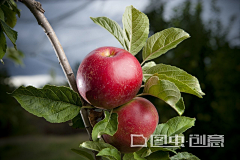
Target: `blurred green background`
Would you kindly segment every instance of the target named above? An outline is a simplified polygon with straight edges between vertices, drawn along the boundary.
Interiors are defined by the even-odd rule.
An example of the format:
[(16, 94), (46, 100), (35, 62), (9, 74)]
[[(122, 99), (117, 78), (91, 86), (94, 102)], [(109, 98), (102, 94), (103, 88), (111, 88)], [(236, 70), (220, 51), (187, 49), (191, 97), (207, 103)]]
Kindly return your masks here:
[[(180, 68), (197, 77), (203, 90), (206, 94), (203, 99), (187, 94), (183, 94), (186, 110), (183, 116), (196, 117), (196, 123), (194, 127), (187, 131), (185, 135), (188, 139), (189, 134), (210, 135), (215, 134), (220, 135), (224, 135), (224, 147), (217, 148), (211, 147), (205, 148), (203, 147), (195, 148), (187, 146), (180, 151), (186, 151), (192, 153), (201, 159), (208, 160), (217, 160), (222, 159), (237, 160), (238, 145), (240, 141), (240, 137), (239, 133), (240, 129), (239, 121), (240, 101), (240, 48), (239, 44), (231, 45), (233, 40), (239, 42), (240, 38), (239, 31), (233, 39), (229, 39), (229, 34), (238, 15), (234, 15), (229, 19), (228, 23), (222, 22), (220, 16), (221, 11), (212, 0), (211, 11), (214, 16), (206, 21), (202, 18), (204, 2), (200, 1), (193, 3), (189, 0), (185, 1), (176, 7), (172, 16), (167, 20), (163, 18), (165, 11), (167, 2), (162, 3), (156, 0), (152, 0), (150, 6), (146, 6), (145, 12), (148, 16), (150, 21), (150, 33), (152, 34), (167, 28), (172, 27), (182, 28), (191, 35), (191, 38), (186, 40), (174, 49), (170, 51), (166, 54), (156, 59), (155, 62), (169, 64)], [(11, 93), (15, 88), (9, 82), (9, 77), (6, 70), (0, 70), (0, 160), (14, 160), (47, 159), (51, 160), (58, 159), (79, 159), (77, 154), (70, 151), (71, 148), (77, 148), (81, 142), (88, 139), (85, 130), (77, 129), (73, 129), (69, 126), (69, 122), (61, 124), (51, 124), (47, 122), (42, 118), (36, 117), (26, 112), (11, 96), (5, 93)], [(165, 122), (169, 119), (177, 115), (172, 109), (158, 99), (147, 96), (158, 107), (160, 122)], [(137, 58), (141, 61), (141, 54), (137, 54)], [(149, 7), (157, 3), (156, 7)]]
[[(237, 156), (239, 141), (240, 143), (240, 127), (239, 123), (240, 105), (240, 47), (239, 45), (231, 45), (231, 41), (240, 39), (239, 31), (236, 33), (234, 38), (230, 39), (228, 37), (234, 23), (238, 15), (233, 15), (225, 25), (220, 16), (221, 11), (215, 4), (216, 1), (212, 1), (211, 7), (211, 11), (213, 15), (208, 21), (204, 21), (202, 17), (203, 13), (203, 2), (199, 0), (196, 4), (189, 0), (183, 3), (174, 9), (174, 14), (169, 20), (165, 20), (162, 18), (165, 10), (165, 3), (161, 3), (159, 7), (152, 11), (146, 12), (150, 20), (150, 30), (154, 33), (158, 32), (166, 28), (173, 27), (181, 28), (188, 32), (191, 37), (169, 52), (155, 60), (156, 63), (163, 63), (173, 65), (178, 67), (197, 77), (203, 90), (206, 95), (201, 99), (191, 95), (183, 94), (183, 98), (186, 106), (184, 116), (195, 117), (196, 121), (195, 126), (186, 132), (187, 140), (189, 134), (210, 135), (216, 134), (219, 135), (224, 135), (224, 147), (218, 148), (213, 147), (209, 148), (199, 147), (200, 148), (186, 147), (183, 150), (190, 152), (202, 159), (216, 160), (223, 159), (235, 160), (239, 159)], [(164, 122), (171, 117), (176, 115), (176, 113), (166, 106), (159, 109), (160, 122)], [(164, 105), (156, 99), (152, 99), (155, 105)]]

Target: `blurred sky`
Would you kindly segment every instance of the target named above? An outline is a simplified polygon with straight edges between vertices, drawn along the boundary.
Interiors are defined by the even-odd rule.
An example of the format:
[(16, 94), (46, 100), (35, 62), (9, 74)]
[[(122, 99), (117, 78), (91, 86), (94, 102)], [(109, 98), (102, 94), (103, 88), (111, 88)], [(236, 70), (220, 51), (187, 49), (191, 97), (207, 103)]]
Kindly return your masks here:
[[(118, 41), (108, 32), (99, 26), (93, 23), (90, 17), (106, 16), (118, 22), (122, 27), (121, 19), (126, 6), (132, 5), (140, 11), (144, 11), (149, 4), (150, 0), (68, 0), (39, 0), (42, 4), (46, 16), (56, 33), (61, 43), (71, 65), (73, 69), (76, 65), (76, 64), (81, 62), (86, 55), (91, 51), (102, 46), (110, 46), (121, 47)], [(23, 51), (25, 55), (24, 63), (24, 67), (17, 66), (5, 58), (5, 66), (12, 77), (11, 81), (16, 85), (32, 85), (38, 87), (43, 85), (50, 81), (50, 70), (56, 71), (57, 81), (61, 82), (65, 80), (64, 76), (53, 49), (42, 29), (30, 12), (22, 3), (18, 2), (18, 6), (21, 10), (21, 18), (19, 18), (17, 24), (14, 29), (18, 32), (17, 46), (19, 50)], [(218, 0), (216, 5), (220, 7), (222, 12), (220, 18), (228, 26), (228, 21), (231, 15), (234, 14), (240, 15), (240, 5), (239, 0)], [(182, 3), (185, 0), (172, 0), (167, 2), (165, 18), (169, 18), (172, 12), (172, 8)], [(238, 16), (234, 25), (234, 29), (231, 33), (229, 39), (233, 39), (235, 37), (240, 35), (240, 17)], [(204, 4), (204, 12), (203, 17), (206, 21), (211, 16), (210, 11), (210, 0), (203, 0)], [(233, 45), (239, 45), (239, 42), (232, 41)], [(193, 2), (197, 2), (197, 0), (192, 0)]]

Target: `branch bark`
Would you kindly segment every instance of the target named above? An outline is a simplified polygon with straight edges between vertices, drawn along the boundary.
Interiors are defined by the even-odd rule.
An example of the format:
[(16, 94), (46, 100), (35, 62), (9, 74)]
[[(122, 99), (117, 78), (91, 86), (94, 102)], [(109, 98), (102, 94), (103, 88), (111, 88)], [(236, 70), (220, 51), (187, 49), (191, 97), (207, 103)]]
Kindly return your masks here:
[[(38, 2), (34, 0), (18, 0), (21, 2), (27, 6), (27, 7), (32, 13), (35, 17), (39, 25), (42, 27), (53, 47), (60, 64), (65, 75), (67, 79), (69, 85), (74, 91), (78, 93), (78, 91), (74, 74), (70, 65), (63, 49), (53, 29), (44, 14), (45, 11), (43, 9), (40, 2)], [(91, 133), (92, 135), (92, 127), (89, 121), (88, 116), (88, 111), (86, 108), (82, 108), (80, 112), (81, 115), (86, 129), (89, 136), (89, 140), (92, 140)], [(80, 96), (81, 97), (81, 101), (83, 106), (87, 106), (91, 105), (89, 104)], [(102, 158), (96, 156), (97, 152), (94, 152), (96, 160), (100, 160)]]

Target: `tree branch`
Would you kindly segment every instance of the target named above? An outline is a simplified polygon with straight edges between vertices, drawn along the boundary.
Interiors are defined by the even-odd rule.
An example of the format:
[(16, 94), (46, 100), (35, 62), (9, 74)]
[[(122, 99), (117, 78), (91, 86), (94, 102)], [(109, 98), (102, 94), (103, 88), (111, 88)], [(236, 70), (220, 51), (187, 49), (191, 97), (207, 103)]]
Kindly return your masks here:
[(42, 27), (53, 47), (57, 56), (61, 66), (67, 79), (70, 86), (74, 91), (78, 92), (75, 80), (75, 77), (69, 63), (62, 47), (54, 31), (46, 18), (43, 13), (44, 13), (44, 11), (41, 6), (41, 3), (34, 0), (20, 0), (20, 2), (24, 3), (30, 10), (32, 12), (36, 19), (39, 25)]
[[(32, 13), (35, 17), (38, 23), (43, 29), (52, 45), (55, 51), (57, 57), (65, 75), (67, 79), (69, 85), (75, 92), (79, 93), (77, 87), (75, 78), (74, 74), (70, 65), (63, 49), (53, 29), (47, 19), (44, 15), (44, 11), (41, 5), (41, 3), (34, 0), (18, 0), (21, 2), (27, 6), (27, 7)], [(80, 112), (81, 115), (86, 129), (89, 136), (89, 140), (92, 140), (91, 134), (92, 132), (92, 127), (89, 121), (88, 116), (88, 111), (86, 108), (82, 108)], [(91, 105), (89, 104), (80, 96), (81, 97), (81, 101), (83, 106), (87, 106)], [(96, 152), (94, 152), (95, 156), (95, 159), (101, 159), (100, 157), (96, 157)]]

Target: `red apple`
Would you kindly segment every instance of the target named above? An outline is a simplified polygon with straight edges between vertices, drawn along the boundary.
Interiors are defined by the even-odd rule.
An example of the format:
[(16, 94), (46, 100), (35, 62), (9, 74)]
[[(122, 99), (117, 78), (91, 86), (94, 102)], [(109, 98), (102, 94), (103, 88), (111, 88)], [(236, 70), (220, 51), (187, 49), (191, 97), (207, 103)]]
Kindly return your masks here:
[(111, 109), (119, 106), (131, 100), (138, 92), (141, 86), (143, 76), (141, 66), (136, 58), (132, 54), (125, 50), (119, 48), (113, 47), (102, 47), (97, 49), (96, 49), (89, 53), (79, 66), (77, 74), (76, 79), (78, 90), (82, 97), (88, 102), (94, 106), (105, 109)]
[(148, 140), (155, 130), (157, 126), (159, 118), (158, 113), (155, 107), (151, 102), (144, 98), (138, 97), (136, 97), (131, 101), (118, 108), (114, 109), (114, 113), (118, 113), (118, 129), (116, 133), (112, 136), (108, 135), (103, 135), (105, 142), (110, 144), (116, 147), (120, 152), (125, 153), (129, 153), (134, 152), (142, 148), (143, 147), (131, 147), (131, 134), (139, 135), (143, 135), (144, 136), (142, 137), (138, 137), (134, 136), (132, 145), (136, 146), (137, 145), (144, 145), (145, 141), (144, 137)]

